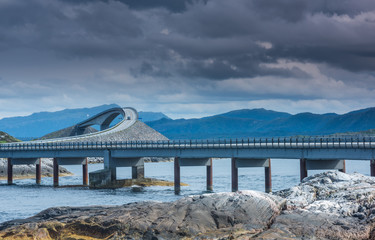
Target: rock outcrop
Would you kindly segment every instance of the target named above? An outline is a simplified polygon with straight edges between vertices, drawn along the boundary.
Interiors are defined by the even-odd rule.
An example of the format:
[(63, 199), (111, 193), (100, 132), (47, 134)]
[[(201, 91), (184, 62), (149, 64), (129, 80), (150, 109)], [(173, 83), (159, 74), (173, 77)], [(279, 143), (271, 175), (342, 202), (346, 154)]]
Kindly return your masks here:
[(336, 171), (330, 171), (308, 177), (298, 186), (282, 191), (274, 193), (279, 196), (287, 199), (286, 209), (275, 220), (270, 229), (259, 236), (262, 239), (321, 239), (375, 239), (375, 177), (368, 177), (357, 173), (351, 174), (347, 174)]
[[(16, 179), (35, 178), (36, 168), (37, 167), (33, 164), (29, 165), (14, 165), (13, 168), (13, 173), (14, 179)], [(42, 177), (52, 177), (53, 175), (53, 163), (52, 159), (44, 158), (42, 158)], [(4, 159), (0, 159), (0, 180), (2, 179), (6, 179), (7, 177), (7, 161)], [(61, 176), (65, 176), (74, 175), (70, 172), (65, 168), (61, 166), (59, 168), (59, 175)]]
[(272, 194), (268, 194), (254, 191), (242, 191), (234, 193), (216, 193), (185, 197), (171, 203), (149, 202), (132, 203), (121, 206), (67, 207), (51, 208), (44, 211), (31, 218), (0, 223), (0, 239), (177, 239), (352, 239), (375, 239), (375, 178), (364, 176), (360, 174), (348, 174), (332, 171), (308, 177), (298, 186)]
[(265, 230), (272, 222), (275, 216), (279, 215), (285, 200), (279, 197), (252, 191), (244, 191), (235, 193), (220, 193), (185, 197), (172, 203), (148, 202), (134, 203), (113, 207), (72, 207), (50, 208), (29, 219), (6, 222), (0, 225), (0, 238), (7, 239), (31, 239), (36, 238), (42, 234), (47, 239), (78, 239), (83, 236), (99, 239), (109, 238), (116, 239), (185, 239), (193, 238), (204, 239), (215, 237), (228, 238), (233, 237), (237, 238), (243, 235), (253, 236)]

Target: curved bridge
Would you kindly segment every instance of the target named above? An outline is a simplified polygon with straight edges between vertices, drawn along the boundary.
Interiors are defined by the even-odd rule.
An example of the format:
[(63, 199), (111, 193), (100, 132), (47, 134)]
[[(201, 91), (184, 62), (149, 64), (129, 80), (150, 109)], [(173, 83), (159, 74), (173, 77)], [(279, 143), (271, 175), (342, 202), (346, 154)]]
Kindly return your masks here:
[[(36, 143), (46, 143), (59, 142), (82, 141), (90, 141), (94, 137), (102, 136), (106, 136), (110, 134), (122, 131), (132, 126), (138, 119), (138, 113), (135, 108), (128, 107), (123, 108), (112, 108), (102, 112), (87, 119), (79, 123), (75, 126), (77, 129), (78, 135), (74, 136), (43, 140), (33, 141), (31, 142)], [(85, 128), (92, 126), (93, 125), (100, 125), (100, 131), (94, 133), (84, 134), (78, 134), (84, 132)], [(119, 115), (120, 115), (124, 118), (113, 127), (110, 127), (110, 123)]]
[[(94, 125), (100, 125), (100, 129), (101, 131), (105, 130), (109, 128), (110, 124), (118, 115), (122, 115), (123, 119), (130, 120), (132, 119), (132, 116), (138, 118), (136, 110), (131, 108), (111, 108), (87, 119), (77, 124), (76, 127), (83, 130), (88, 127)], [(135, 115), (132, 114), (132, 112), (135, 112)], [(134, 111), (129, 111), (129, 109), (133, 110)]]

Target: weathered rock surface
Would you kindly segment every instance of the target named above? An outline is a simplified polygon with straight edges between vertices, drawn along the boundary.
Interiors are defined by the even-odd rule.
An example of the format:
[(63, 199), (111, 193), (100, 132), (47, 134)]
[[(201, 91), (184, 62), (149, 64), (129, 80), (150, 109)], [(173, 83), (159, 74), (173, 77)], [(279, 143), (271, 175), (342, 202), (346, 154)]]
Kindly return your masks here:
[(185, 197), (172, 203), (148, 202), (135, 203), (113, 207), (74, 207), (50, 208), (29, 219), (7, 222), (0, 224), (0, 238), (9, 239), (32, 239), (41, 234), (48, 239), (78, 239), (83, 236), (101, 239), (105, 238), (116, 239), (179, 239), (188, 238), (205, 239), (214, 237), (225, 238), (237, 238), (244, 235), (253, 236), (267, 229), (274, 219), (280, 212), (285, 201), (279, 197), (253, 191), (245, 191), (234, 193), (219, 193)]
[[(13, 175), (15, 179), (28, 178), (35, 178), (36, 169), (36, 165), (14, 165), (13, 168)], [(48, 176), (49, 177), (53, 176), (53, 163), (52, 159), (46, 158), (42, 158), (42, 176), (44, 177)], [(0, 159), (0, 179), (6, 179), (7, 177), (7, 161), (4, 159)], [(65, 168), (61, 166), (59, 166), (59, 170), (60, 176), (65, 176), (74, 175), (70, 172)]]
[(306, 178), (300, 185), (283, 191), (276, 192), (275, 194), (287, 199), (286, 209), (275, 220), (270, 229), (259, 236), (260, 239), (375, 239), (375, 178), (366, 176), (359, 174), (347, 174), (336, 171), (330, 171)]
[(185, 197), (172, 203), (143, 202), (111, 207), (98, 206), (94, 207), (74, 207), (50, 208), (31, 218), (11, 221), (0, 224), (0, 239), (142, 239), (316, 239), (375, 239), (375, 178), (364, 176), (360, 174), (348, 174), (332, 171), (307, 177), (302, 183), (295, 187), (272, 194), (268, 194), (252, 191), (245, 191), (234, 193), (219, 193)]

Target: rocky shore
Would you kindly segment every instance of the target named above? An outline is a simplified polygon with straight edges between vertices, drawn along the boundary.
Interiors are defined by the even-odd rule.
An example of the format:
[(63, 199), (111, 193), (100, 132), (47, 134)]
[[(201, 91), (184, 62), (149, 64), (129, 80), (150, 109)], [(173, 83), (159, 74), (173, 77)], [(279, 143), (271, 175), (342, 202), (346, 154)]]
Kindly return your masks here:
[[(175, 160), (173, 158), (169, 158), (153, 157), (144, 157), (142, 158), (145, 163), (156, 162), (170, 162)], [(104, 158), (100, 157), (88, 157), (88, 163), (91, 164), (102, 163), (104, 162)]]
[[(29, 165), (14, 165), (13, 168), (13, 173), (14, 179), (18, 179), (35, 178), (36, 168), (37, 167), (33, 164)], [(52, 177), (53, 175), (53, 163), (52, 159), (46, 158), (42, 158), (42, 177)], [(0, 159), (0, 180), (8, 179), (7, 178), (7, 161), (4, 159)], [(59, 168), (59, 175), (62, 176), (67, 176), (74, 175), (70, 172), (65, 168), (61, 166)]]
[(375, 239), (375, 178), (364, 176), (360, 174), (349, 174), (333, 171), (308, 177), (298, 186), (271, 194), (253, 191), (242, 191), (234, 193), (215, 193), (184, 197), (174, 202), (169, 203), (153, 202), (145, 202), (133, 203), (120, 206), (67, 207), (49, 208), (30, 218), (0, 223), (0, 239)]

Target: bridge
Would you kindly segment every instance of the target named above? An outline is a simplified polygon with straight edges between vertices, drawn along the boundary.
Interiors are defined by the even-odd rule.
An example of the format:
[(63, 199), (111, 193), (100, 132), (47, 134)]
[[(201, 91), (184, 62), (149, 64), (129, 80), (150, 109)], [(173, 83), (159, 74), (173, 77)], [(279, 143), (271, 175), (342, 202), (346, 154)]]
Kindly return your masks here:
[[(132, 167), (132, 178), (144, 177), (144, 166), (143, 157), (165, 157), (174, 158), (174, 186), (176, 195), (180, 192), (180, 168), (184, 166), (205, 166), (207, 171), (207, 190), (212, 190), (213, 186), (212, 163), (212, 158), (231, 158), (232, 191), (238, 191), (238, 168), (255, 167), (263, 167), (265, 174), (265, 192), (270, 192), (272, 187), (271, 170), (271, 159), (299, 159), (301, 180), (307, 176), (309, 170), (335, 169), (345, 172), (345, 160), (369, 160), (371, 176), (375, 176), (375, 138), (369, 137), (353, 138), (301, 137), (229, 139), (197, 140), (150, 140), (112, 141), (104, 140), (119, 132), (126, 132), (138, 122), (138, 114), (134, 108), (124, 108), (104, 112), (78, 124), (77, 127), (86, 127), (96, 124), (103, 126), (100, 132), (76, 136), (46, 140), (4, 144), (0, 144), (0, 158), (8, 158), (8, 184), (13, 184), (12, 169), (13, 165), (20, 164), (36, 164), (36, 181), (40, 184), (40, 158), (54, 158), (54, 186), (58, 186), (58, 165), (83, 164), (83, 184), (88, 186), (87, 157), (104, 157), (104, 169), (90, 173), (90, 187), (109, 187), (116, 179), (116, 167)], [(115, 114), (124, 116), (122, 121), (109, 129), (109, 119), (113, 120)]]

